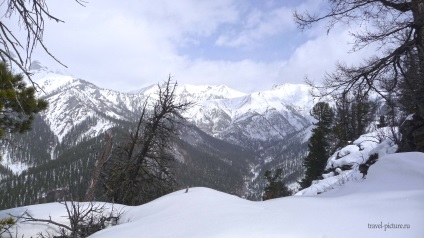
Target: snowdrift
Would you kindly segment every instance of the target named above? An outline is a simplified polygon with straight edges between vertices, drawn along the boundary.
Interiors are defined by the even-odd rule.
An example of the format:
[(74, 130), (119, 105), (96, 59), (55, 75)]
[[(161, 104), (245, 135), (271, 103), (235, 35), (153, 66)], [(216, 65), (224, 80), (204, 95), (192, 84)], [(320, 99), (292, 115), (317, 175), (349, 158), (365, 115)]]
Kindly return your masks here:
[[(424, 153), (398, 153), (384, 156), (370, 168), (367, 179), (353, 179), (345, 182), (344, 185), (316, 196), (295, 196), (259, 202), (252, 202), (230, 195), (206, 188), (191, 188), (188, 193), (183, 190), (172, 193), (142, 206), (124, 208), (125, 212), (119, 224), (96, 233), (91, 237), (159, 237), (182, 237), (186, 238), (195, 237), (306, 237), (328, 238), (353, 237), (413, 237), (422, 238), (424, 233)], [(25, 210), (30, 211), (35, 217), (54, 218), (64, 222), (66, 213), (62, 205), (55, 203), (30, 206), (0, 211), (0, 217), (5, 217), (8, 213), (17, 214)], [(37, 224), (19, 224), (18, 236), (30, 237), (49, 226)]]

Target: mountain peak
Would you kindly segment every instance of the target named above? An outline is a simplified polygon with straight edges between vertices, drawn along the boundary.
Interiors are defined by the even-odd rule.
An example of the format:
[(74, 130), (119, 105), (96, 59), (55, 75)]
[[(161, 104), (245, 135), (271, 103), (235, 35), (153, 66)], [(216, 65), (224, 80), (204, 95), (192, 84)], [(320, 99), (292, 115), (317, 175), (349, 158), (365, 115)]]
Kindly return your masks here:
[(185, 84), (178, 88), (178, 93), (182, 96), (189, 97), (187, 96), (192, 97), (198, 99), (206, 100), (217, 99), (224, 99), (240, 97), (245, 96), (246, 94), (228, 87), (229, 86), (221, 85), (195, 85)]
[[(247, 95), (239, 91), (233, 89), (225, 85), (200, 85), (182, 84), (177, 87), (176, 91), (176, 95), (187, 100), (196, 101), (196, 102), (200, 101), (218, 99), (224, 99), (240, 97)], [(138, 90), (130, 91), (129, 94), (141, 94), (150, 95), (156, 93), (157, 89), (157, 85), (152, 85), (145, 87)]]
[(29, 67), (30, 71), (47, 71), (48, 69), (47, 67), (41, 64), (42, 63), (36, 60), (35, 60), (31, 62), (30, 67), (30, 69)]
[(50, 72), (44, 71), (40, 71), (32, 75), (34, 80), (39, 86), (44, 93), (48, 94), (64, 86), (73, 82), (78, 81), (78, 80), (71, 76)]
[(149, 94), (153, 92), (155, 89), (156, 91), (157, 86), (156, 84), (152, 84), (152, 85), (147, 86), (140, 89), (135, 90), (127, 92), (129, 93), (127, 94)]
[(275, 94), (284, 99), (284, 102), (290, 104), (297, 107), (306, 109), (310, 107), (304, 107), (308, 105), (310, 106), (313, 104), (313, 100), (310, 94), (311, 87), (305, 84), (297, 84), (283, 83), (285, 84), (274, 85), (271, 90), (272, 94)]
[(282, 83), (284, 84), (279, 84), (273, 85), (272, 90), (283, 90), (288, 91), (305, 90), (309, 90), (310, 87), (308, 85), (304, 84), (298, 84), (286, 83)]

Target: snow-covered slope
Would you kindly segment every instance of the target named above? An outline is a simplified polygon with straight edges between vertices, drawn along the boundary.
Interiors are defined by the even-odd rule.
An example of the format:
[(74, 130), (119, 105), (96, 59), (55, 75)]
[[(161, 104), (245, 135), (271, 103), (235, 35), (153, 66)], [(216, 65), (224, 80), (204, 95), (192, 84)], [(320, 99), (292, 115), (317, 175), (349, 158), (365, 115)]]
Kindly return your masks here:
[(138, 105), (140, 105), (144, 97), (130, 94), (126, 94), (110, 90), (102, 89), (84, 80), (73, 78), (69, 76), (51, 73), (48, 73), (37, 82), (40, 86), (43, 92), (40, 91), (40, 96), (46, 99), (49, 103), (49, 108), (41, 114), (60, 141), (74, 128), (90, 118), (96, 121), (80, 136), (96, 136), (114, 125), (113, 120), (128, 120), (137, 110)]
[[(94, 237), (145, 237), (156, 238), (171, 237), (175, 238), (206, 237), (290, 237), (302, 238), (377, 237), (421, 238), (424, 233), (424, 202), (424, 153), (401, 153), (384, 156), (371, 168), (367, 179), (350, 181), (340, 188), (317, 196), (296, 196), (270, 200), (263, 202), (252, 202), (206, 188), (191, 188), (188, 193), (178, 191), (141, 206), (126, 208), (118, 226), (110, 227), (91, 236)], [(56, 203), (31, 206), (1, 211), (0, 217), (5, 217), (8, 213), (17, 214), (27, 210), (35, 217), (59, 219), (64, 220), (61, 216), (66, 214), (65, 208)], [(29, 237), (37, 232), (36, 228), (45, 229), (48, 225), (19, 224), (18, 234)]]

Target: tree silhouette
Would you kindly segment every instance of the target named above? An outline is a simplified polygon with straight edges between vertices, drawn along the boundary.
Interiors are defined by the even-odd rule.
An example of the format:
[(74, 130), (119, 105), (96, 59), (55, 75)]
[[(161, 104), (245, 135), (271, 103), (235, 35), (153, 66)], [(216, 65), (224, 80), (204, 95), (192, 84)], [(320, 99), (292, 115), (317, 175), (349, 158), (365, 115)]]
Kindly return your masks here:
[(111, 157), (105, 165), (103, 176), (104, 180), (103, 186), (106, 196), (114, 202), (131, 205), (143, 204), (152, 200), (173, 190), (175, 180), (173, 175), (172, 166), (175, 161), (173, 157), (169, 153), (172, 143), (172, 138), (176, 136), (177, 132), (176, 126), (183, 120), (181, 113), (188, 108), (191, 104), (190, 102), (179, 103), (175, 101), (175, 92), (177, 84), (171, 82), (170, 76), (165, 84), (158, 87), (158, 98), (154, 103), (150, 109), (149, 104), (150, 100), (146, 100), (142, 108), (141, 114), (134, 128), (126, 139), (113, 149)]
[[(25, 32), (26, 37), (21, 37), (10, 29), (5, 22), (0, 17), (0, 59), (5, 62), (7, 62), (11, 65), (17, 65), (33, 84), (35, 84), (31, 79), (29, 68), (32, 61), (31, 59), (33, 52), (38, 45), (52, 58), (64, 66), (48, 49), (44, 43), (43, 38), (45, 27), (45, 19), (52, 20), (58, 22), (63, 22), (63, 21), (51, 14), (45, 0), (5, 0), (0, 3), (0, 6), (6, 11), (0, 13), (3, 17), (11, 19), (13, 15), (18, 17), (18, 23)], [(74, 0), (82, 6), (86, 1), (81, 0)]]

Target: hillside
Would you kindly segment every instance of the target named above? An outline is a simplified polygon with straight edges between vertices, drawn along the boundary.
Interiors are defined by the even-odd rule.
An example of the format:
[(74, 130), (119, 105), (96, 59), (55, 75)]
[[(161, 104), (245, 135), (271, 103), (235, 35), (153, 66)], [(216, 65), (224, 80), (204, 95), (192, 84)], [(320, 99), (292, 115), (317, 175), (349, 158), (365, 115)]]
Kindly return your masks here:
[[(198, 237), (302, 237), (308, 238), (319, 237), (337, 238), (342, 237), (401, 237), (420, 238), (424, 232), (424, 213), (424, 204), (420, 201), (424, 200), (424, 153), (400, 153), (383, 156), (370, 170), (366, 180), (359, 179), (346, 182), (343, 186), (317, 196), (295, 196), (271, 200), (264, 202), (252, 202), (207, 188), (191, 188), (187, 194), (183, 190), (172, 193), (142, 206), (124, 208), (125, 212), (118, 226), (110, 227), (91, 236), (104, 238), (111, 237)], [(54, 218), (58, 218), (66, 213), (62, 205), (55, 203), (10, 209), (0, 212), (0, 217), (5, 217), (7, 213), (18, 214), (27, 210), (36, 217), (46, 218), (50, 215)], [(27, 237), (45, 229), (44, 225), (19, 224), (19, 234)]]

